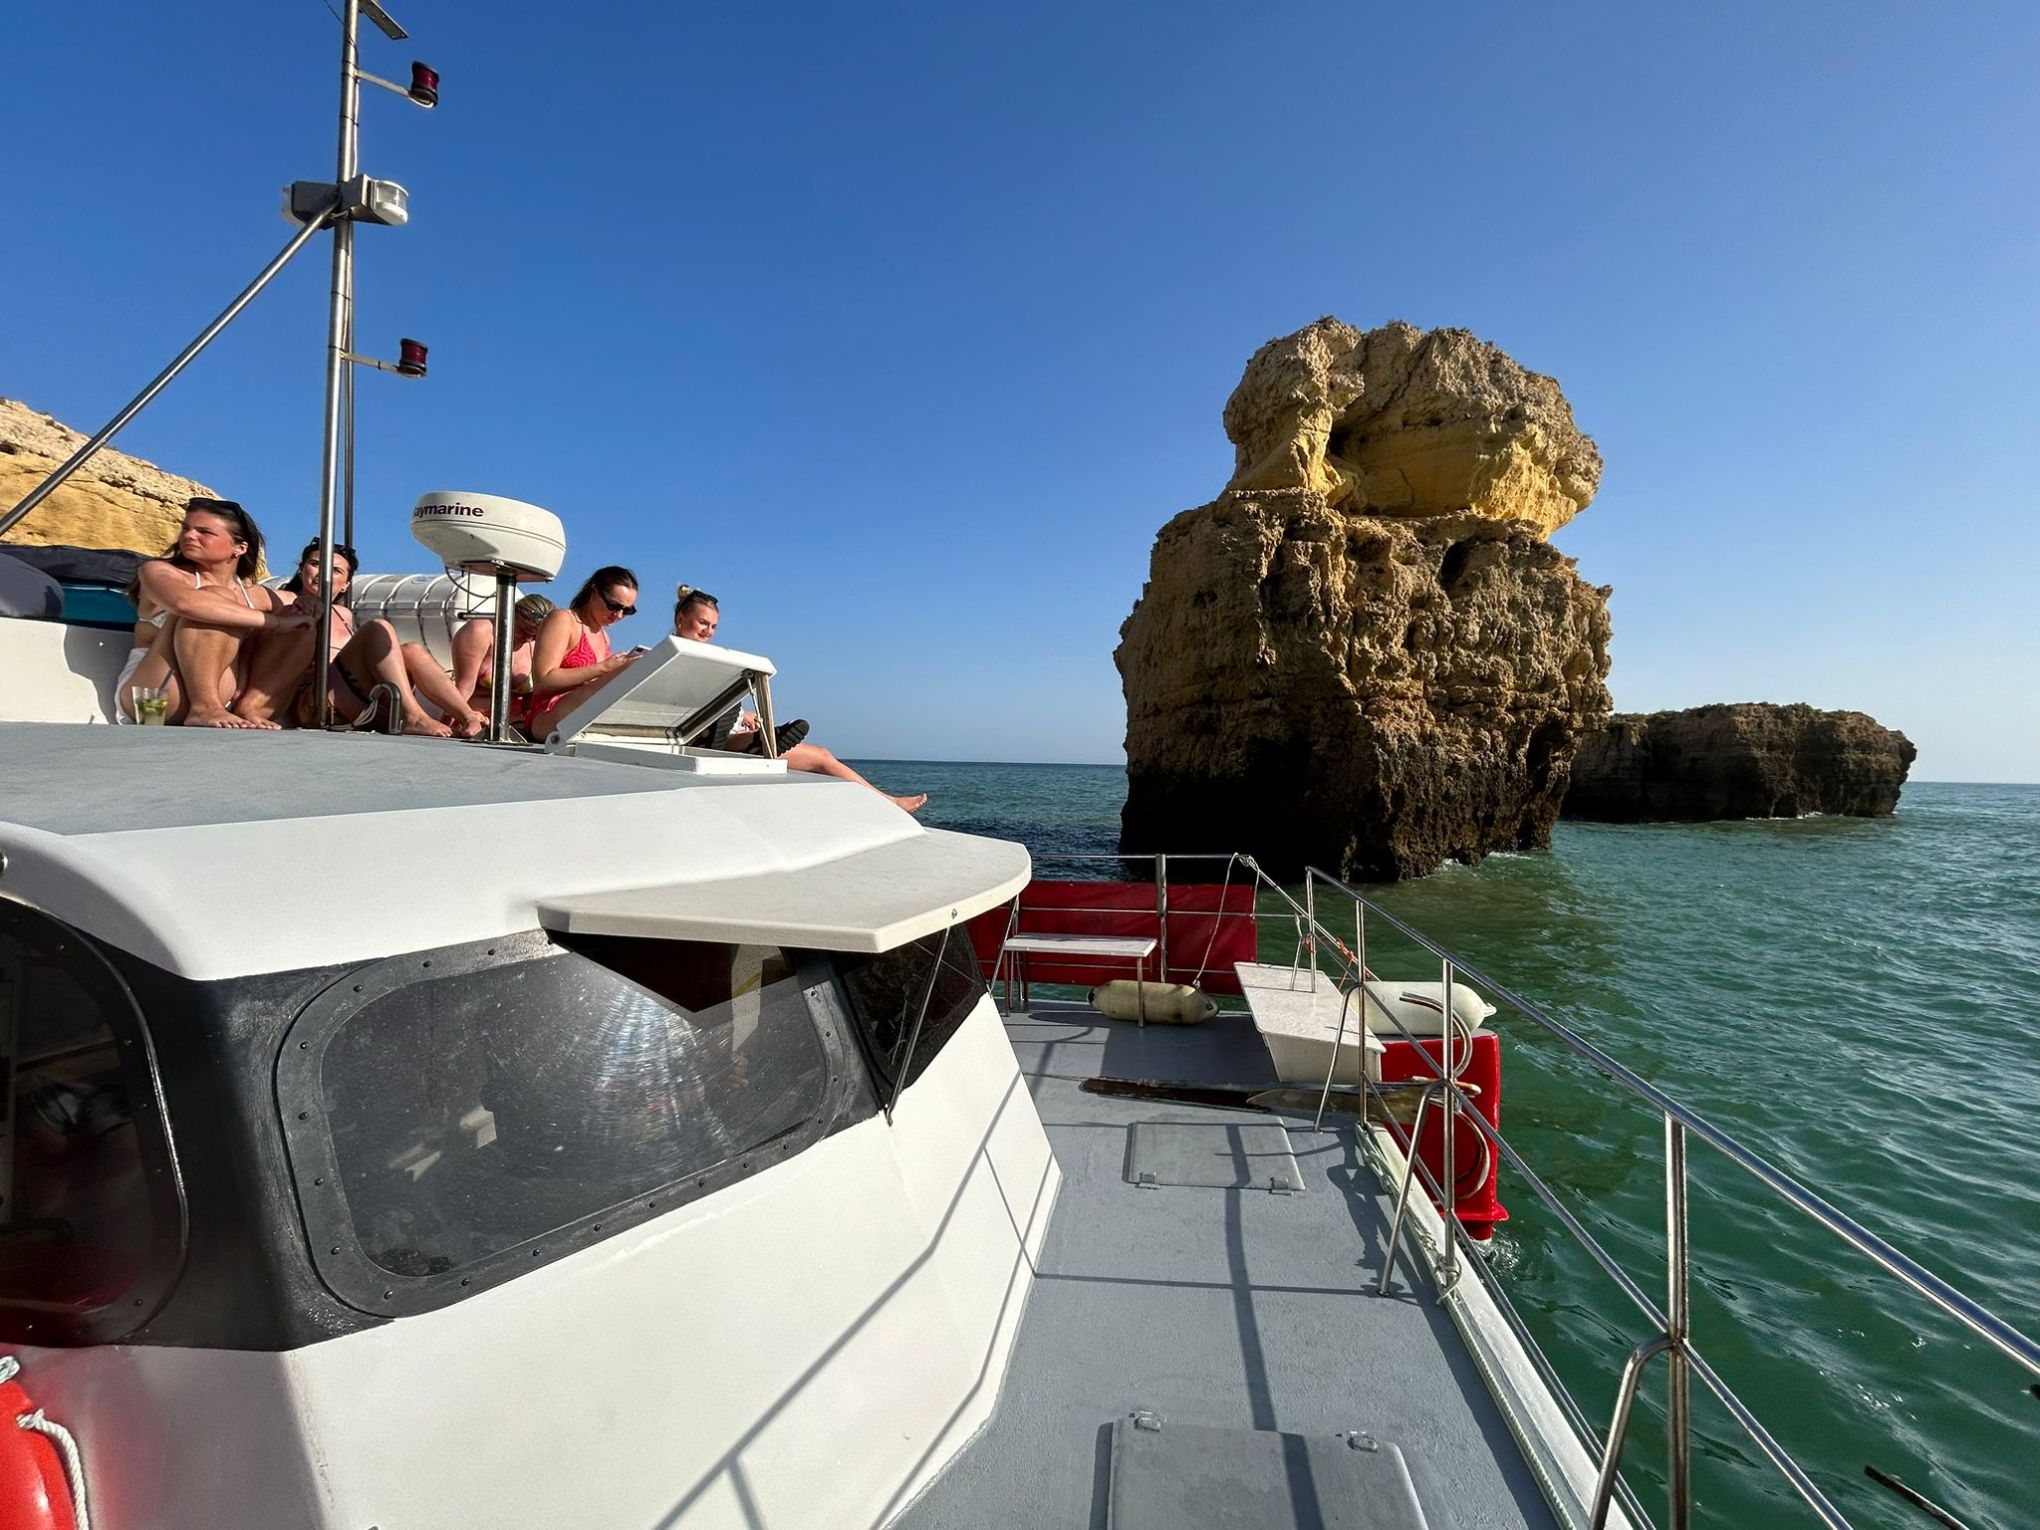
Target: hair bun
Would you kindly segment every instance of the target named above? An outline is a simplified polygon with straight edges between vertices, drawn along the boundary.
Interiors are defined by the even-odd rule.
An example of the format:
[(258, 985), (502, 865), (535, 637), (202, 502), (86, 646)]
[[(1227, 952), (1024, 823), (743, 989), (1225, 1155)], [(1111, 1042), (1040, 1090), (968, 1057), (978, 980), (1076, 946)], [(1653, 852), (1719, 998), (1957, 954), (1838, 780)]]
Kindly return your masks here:
[(694, 592), (694, 587), (680, 582), (676, 587), (676, 599), (683, 601)]

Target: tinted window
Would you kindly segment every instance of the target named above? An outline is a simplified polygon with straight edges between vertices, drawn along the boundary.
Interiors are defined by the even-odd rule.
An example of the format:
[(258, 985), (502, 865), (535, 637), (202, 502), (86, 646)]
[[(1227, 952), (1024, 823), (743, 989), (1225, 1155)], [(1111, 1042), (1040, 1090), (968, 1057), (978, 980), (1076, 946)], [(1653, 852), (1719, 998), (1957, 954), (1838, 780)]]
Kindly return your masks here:
[(139, 1325), (156, 1303), (134, 1293), (145, 1288), (159, 1295), (176, 1272), (182, 1225), (146, 1044), (130, 996), (97, 952), (74, 932), (20, 905), (0, 902), (0, 1328), (7, 1336), (49, 1342), (113, 1336)]
[[(912, 1083), (969, 1015), (986, 989), (967, 929), (960, 926), (875, 956), (843, 957), (839, 967), (860, 1032), (876, 1070), (888, 1087), (901, 1077), (903, 1061), (905, 1082)], [(924, 995), (928, 1002), (917, 1040), (913, 1033)], [(911, 1059), (903, 1056), (910, 1043), (914, 1046)]]
[(800, 985), (783, 954), (765, 948), (633, 941), (647, 968), (640, 983), (566, 949), (473, 970), (428, 972), (414, 960), (404, 981), (365, 984), (366, 996), (330, 1030), (317, 1066), (316, 1090), (350, 1235), (375, 1272), (394, 1277), (434, 1277), (467, 1269), (511, 1250), (522, 1256), (560, 1229), (723, 1164), (811, 1123), (822, 1107), (829, 1069)]

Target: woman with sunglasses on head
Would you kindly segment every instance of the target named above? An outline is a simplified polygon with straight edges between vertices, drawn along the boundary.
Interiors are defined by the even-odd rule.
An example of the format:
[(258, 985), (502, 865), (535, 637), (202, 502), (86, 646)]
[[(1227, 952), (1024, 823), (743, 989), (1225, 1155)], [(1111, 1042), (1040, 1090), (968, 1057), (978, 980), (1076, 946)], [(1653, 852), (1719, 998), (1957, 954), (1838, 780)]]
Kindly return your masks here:
[[(171, 714), (187, 711), (186, 688), (175, 666), (174, 631), (185, 617), (244, 634), (288, 630), (306, 625), (310, 618), (289, 608), (253, 580), (262, 560), (263, 538), (252, 517), (234, 501), (197, 496), (187, 502), (180, 535), (162, 557), (141, 563), (128, 590), (138, 609), (131, 650), (115, 686), (116, 721), (132, 722), (132, 686), (165, 689)], [(194, 709), (217, 725), (233, 726), (218, 693), (230, 699), (237, 686), (230, 664), (198, 685), (217, 705)]]
[[(897, 796), (883, 791), (820, 745), (804, 742), (808, 725), (802, 719), (776, 729), (780, 757), (786, 761), (788, 768), (848, 780), (879, 793), (909, 813), (918, 812), (928, 799), (925, 793)], [(713, 639), (719, 626), (719, 605), (715, 597), (683, 583), (677, 587), (673, 632), (680, 638), (706, 643)], [(735, 727), (724, 726), (723, 738), (714, 746), (740, 752), (763, 752), (759, 735), (760, 722), (755, 713), (743, 712), (734, 718)]]
[[(492, 704), (492, 667), (496, 628), (493, 617), (481, 616), (467, 620), (453, 636), (451, 677), (429, 650), (417, 642), (403, 644), (403, 653), (414, 688), (426, 695), (437, 679), (447, 679), (453, 694), (466, 697), (466, 706), (486, 721)], [(521, 724), (529, 710), (532, 658), (539, 629), (556, 608), (548, 598), (531, 593), (517, 600), (513, 608), (510, 715), (513, 722)]]
[(612, 655), (607, 629), (636, 612), (638, 579), (630, 569), (615, 565), (599, 568), (585, 580), (567, 610), (556, 610), (541, 624), (534, 648), (531, 679), (532, 711), (524, 726), (529, 737), (542, 744), (558, 721), (587, 695), (586, 688), (620, 671), (640, 656), (641, 651)]
[[(230, 499), (195, 498), (184, 505), (184, 526), (167, 552), (137, 568), (128, 595), (135, 604), (135, 645), (114, 684), (114, 718), (122, 723), (135, 721), (135, 684), (163, 691), (169, 715), (196, 726), (231, 729), (247, 725), (225, 709), (239, 688), (239, 641), (261, 632), (291, 632), (311, 621), (253, 581), (261, 563), (261, 533), (252, 515)], [(237, 642), (221, 656), (217, 668), (202, 664), (189, 675), (177, 661), (177, 632), (187, 621), (237, 634)]]

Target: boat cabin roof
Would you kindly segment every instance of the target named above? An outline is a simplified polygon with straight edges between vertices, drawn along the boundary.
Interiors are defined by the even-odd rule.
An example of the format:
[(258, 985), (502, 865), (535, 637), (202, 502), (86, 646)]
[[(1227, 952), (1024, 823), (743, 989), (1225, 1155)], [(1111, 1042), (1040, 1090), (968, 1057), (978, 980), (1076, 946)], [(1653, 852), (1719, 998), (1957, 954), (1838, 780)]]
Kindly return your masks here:
[[(742, 888), (753, 919), (740, 936), (835, 949), (878, 949), (947, 925), (1013, 896), (1029, 874), (1023, 846), (927, 829), (877, 794), (854, 784), (801, 773), (719, 776), (437, 740), (309, 732), (268, 733), (14, 723), (0, 730), (0, 765), (10, 789), (0, 812), (0, 896), (16, 897), (164, 969), (201, 979), (352, 961), (540, 928), (542, 903), (577, 908), (591, 895), (635, 891), (640, 933), (685, 938), (690, 916), (713, 908), (709, 883)], [(782, 875), (788, 908), (828, 901), (835, 913), (777, 932), (760, 885)], [(646, 893), (691, 888), (663, 901)], [(694, 938), (731, 939), (703, 928)]]
[(449, 748), (444, 740), (360, 734), (13, 724), (0, 733), (0, 755), (9, 766), (10, 790), (2, 812), (8, 822), (66, 836), (143, 833), (166, 829), (235, 826), (437, 809), (523, 805), (684, 789), (695, 783), (681, 774), (555, 757), (533, 748)]

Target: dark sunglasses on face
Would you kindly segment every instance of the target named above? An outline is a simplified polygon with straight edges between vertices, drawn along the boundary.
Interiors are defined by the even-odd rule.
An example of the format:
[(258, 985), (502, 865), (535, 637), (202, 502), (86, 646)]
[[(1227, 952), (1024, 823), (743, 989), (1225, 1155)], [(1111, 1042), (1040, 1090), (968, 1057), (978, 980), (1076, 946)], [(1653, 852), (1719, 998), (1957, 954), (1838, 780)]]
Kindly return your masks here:
[(633, 604), (625, 604), (606, 597), (602, 597), (604, 604), (611, 613), (619, 617), (629, 617), (636, 615), (637, 607)]

